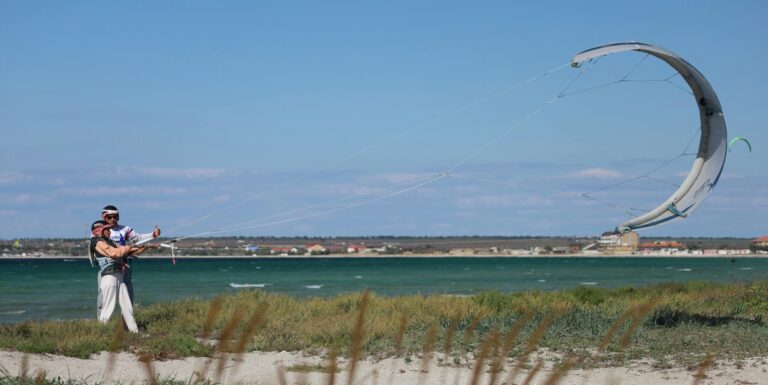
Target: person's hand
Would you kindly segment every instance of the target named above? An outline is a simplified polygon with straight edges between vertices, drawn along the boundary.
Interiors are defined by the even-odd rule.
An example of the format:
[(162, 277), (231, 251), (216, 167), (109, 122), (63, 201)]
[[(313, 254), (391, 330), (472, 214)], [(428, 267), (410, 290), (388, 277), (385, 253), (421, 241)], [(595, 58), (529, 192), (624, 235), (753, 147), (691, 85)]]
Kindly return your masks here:
[(160, 236), (161, 232), (161, 231), (157, 225), (155, 225), (153, 233), (152, 232), (153, 238), (158, 238)]

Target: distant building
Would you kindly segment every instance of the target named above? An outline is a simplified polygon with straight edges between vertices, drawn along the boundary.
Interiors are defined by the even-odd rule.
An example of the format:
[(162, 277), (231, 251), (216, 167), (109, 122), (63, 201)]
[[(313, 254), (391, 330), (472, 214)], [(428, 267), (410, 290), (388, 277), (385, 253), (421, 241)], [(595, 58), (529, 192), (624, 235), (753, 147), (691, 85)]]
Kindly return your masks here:
[(458, 248), (456, 249), (452, 249), (450, 252), (451, 255), (458, 256), (468, 256), (477, 254), (476, 250), (468, 248)]
[(306, 251), (306, 249), (292, 246), (286, 247), (272, 247), (272, 255), (278, 255), (283, 257), (289, 255), (303, 255)]
[(753, 240), (751, 243), (754, 248), (759, 249), (768, 250), (768, 236), (763, 236)]
[(327, 250), (325, 247), (319, 244), (310, 244), (312, 245), (307, 245), (307, 249), (309, 253), (316, 254), (321, 254), (326, 252)]
[(653, 242), (647, 242), (641, 243), (638, 247), (639, 251), (644, 254), (663, 255), (675, 255), (688, 250), (686, 245), (676, 241), (655, 241)]
[(679, 242), (672, 240), (674, 241), (662, 241), (646, 242), (639, 244), (638, 249), (644, 251), (651, 251), (674, 250), (680, 251), (687, 249), (686, 245)]
[(360, 253), (366, 250), (366, 246), (362, 245), (359, 245), (349, 244), (346, 249), (347, 253)]
[(572, 254), (577, 254), (581, 252), (584, 245), (581, 243), (577, 243), (573, 242), (575, 243), (569, 243), (568, 248), (568, 252)]
[(623, 233), (609, 232), (603, 233), (598, 241), (598, 247), (601, 253), (606, 254), (626, 254), (636, 252), (639, 240), (638, 234), (633, 231)]

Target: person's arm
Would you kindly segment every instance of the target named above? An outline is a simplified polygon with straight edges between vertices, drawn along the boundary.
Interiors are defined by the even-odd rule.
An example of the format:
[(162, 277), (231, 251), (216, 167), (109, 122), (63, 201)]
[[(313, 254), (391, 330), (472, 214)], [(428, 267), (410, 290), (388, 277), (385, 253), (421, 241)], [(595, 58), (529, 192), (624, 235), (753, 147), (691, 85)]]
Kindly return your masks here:
[(135, 231), (131, 228), (126, 226), (126, 232), (127, 236), (126, 237), (129, 242), (130, 243), (134, 244), (142, 242), (156, 238), (160, 235), (160, 230), (156, 225), (153, 232), (149, 233), (141, 234)]
[(158, 248), (159, 246), (160, 245), (156, 245), (144, 244), (145, 245), (137, 246), (133, 246), (133, 247), (136, 251), (130, 254), (131, 257), (135, 257), (141, 254), (147, 250), (151, 248)]
[(130, 246), (120, 246), (114, 247), (110, 245), (103, 241), (99, 241), (95, 248), (99, 254), (103, 255), (112, 259), (117, 259), (125, 257), (125, 256), (136, 252), (139, 248), (134, 247)]

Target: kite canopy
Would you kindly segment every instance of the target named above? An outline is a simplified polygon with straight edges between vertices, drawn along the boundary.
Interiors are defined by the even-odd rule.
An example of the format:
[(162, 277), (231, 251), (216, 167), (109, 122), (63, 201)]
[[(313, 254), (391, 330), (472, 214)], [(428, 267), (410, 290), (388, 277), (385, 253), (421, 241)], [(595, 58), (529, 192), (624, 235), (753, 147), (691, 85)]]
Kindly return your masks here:
[(728, 149), (730, 153), (730, 151), (732, 146), (738, 141), (743, 141), (748, 147), (750, 154), (752, 151), (751, 143), (745, 138), (741, 137), (736, 137), (732, 139), (731, 139), (728, 145)]
[(633, 42), (600, 46), (579, 53), (572, 60), (572, 67), (578, 67), (585, 62), (605, 55), (627, 51), (637, 51), (649, 54), (665, 62), (675, 69), (691, 88), (699, 110), (701, 125), (701, 132), (698, 152), (690, 172), (678, 189), (665, 201), (650, 211), (618, 225), (615, 231), (624, 232), (651, 227), (686, 217), (696, 209), (718, 182), (725, 163), (727, 144), (727, 130), (720, 103), (715, 92), (705, 77), (689, 63), (670, 51), (656, 46)]

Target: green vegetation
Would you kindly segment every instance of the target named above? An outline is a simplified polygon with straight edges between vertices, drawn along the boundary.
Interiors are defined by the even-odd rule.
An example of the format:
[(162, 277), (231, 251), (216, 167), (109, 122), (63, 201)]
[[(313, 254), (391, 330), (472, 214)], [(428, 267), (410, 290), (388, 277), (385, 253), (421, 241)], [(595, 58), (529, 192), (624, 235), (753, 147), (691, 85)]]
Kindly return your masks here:
[(325, 355), (332, 352), (346, 357), (363, 355), (381, 358), (396, 355), (409, 356), (422, 351), (427, 345), (448, 353), (458, 362), (483, 350), (499, 351), (500, 344), (488, 344), (492, 336), (501, 341), (509, 340), (509, 345), (500, 350), (506, 356), (525, 356), (536, 346), (548, 349), (565, 362), (577, 362), (582, 366), (620, 365), (628, 359), (651, 358), (657, 366), (690, 365), (700, 362), (708, 352), (715, 353), (719, 359), (739, 360), (749, 357), (768, 357), (768, 281), (727, 285), (707, 283), (667, 284), (649, 287), (612, 289), (585, 288), (556, 292), (531, 291), (514, 293), (485, 292), (472, 297), (422, 296), (385, 297), (372, 294), (366, 298), (359, 293), (327, 298), (298, 298), (259, 291), (245, 291), (210, 301), (191, 299), (141, 308), (135, 314), (141, 333), (115, 338), (118, 316), (107, 326), (91, 320), (32, 322), (0, 326), (0, 347), (32, 353), (51, 353), (84, 358), (101, 351), (128, 351), (162, 360), (190, 356), (211, 356), (216, 352), (239, 354), (245, 351), (297, 351)]

